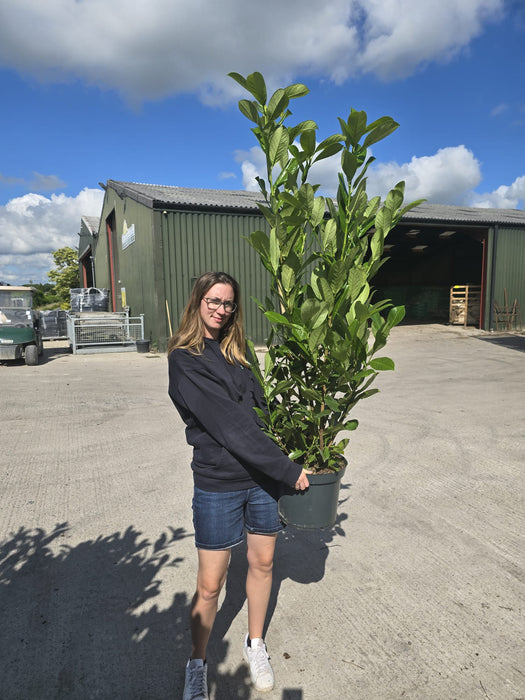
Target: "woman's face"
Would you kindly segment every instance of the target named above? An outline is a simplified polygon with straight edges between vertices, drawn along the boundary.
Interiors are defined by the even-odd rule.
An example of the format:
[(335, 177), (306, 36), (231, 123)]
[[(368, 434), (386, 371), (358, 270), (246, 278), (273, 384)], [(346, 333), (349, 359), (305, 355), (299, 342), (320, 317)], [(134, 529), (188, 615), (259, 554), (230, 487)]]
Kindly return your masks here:
[[(225, 311), (223, 303), (228, 303), (234, 303), (235, 299), (234, 291), (231, 285), (222, 283), (217, 283), (210, 288), (205, 294), (200, 304), (200, 312), (205, 328), (205, 337), (214, 339), (218, 339), (221, 329), (226, 325), (232, 314)], [(209, 303), (213, 300), (215, 307), (218, 302), (222, 302), (220, 306), (214, 310), (208, 308), (208, 303), (203, 299), (207, 299)]]

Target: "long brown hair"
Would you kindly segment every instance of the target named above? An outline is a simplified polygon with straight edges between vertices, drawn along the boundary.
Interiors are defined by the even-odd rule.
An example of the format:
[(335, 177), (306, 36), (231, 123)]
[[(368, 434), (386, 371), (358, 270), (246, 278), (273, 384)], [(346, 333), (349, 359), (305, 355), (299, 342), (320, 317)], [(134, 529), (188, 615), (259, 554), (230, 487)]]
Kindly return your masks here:
[(225, 326), (221, 329), (219, 338), (221, 350), (227, 361), (231, 364), (249, 365), (246, 359), (246, 344), (243, 326), (243, 318), (239, 283), (225, 272), (205, 272), (195, 282), (189, 299), (183, 313), (179, 328), (169, 340), (167, 350), (168, 354), (176, 348), (183, 348), (196, 355), (202, 354), (204, 347), (205, 328), (200, 311), (201, 301), (211, 287), (219, 283), (230, 285), (234, 292), (234, 302), (237, 308), (230, 316)]

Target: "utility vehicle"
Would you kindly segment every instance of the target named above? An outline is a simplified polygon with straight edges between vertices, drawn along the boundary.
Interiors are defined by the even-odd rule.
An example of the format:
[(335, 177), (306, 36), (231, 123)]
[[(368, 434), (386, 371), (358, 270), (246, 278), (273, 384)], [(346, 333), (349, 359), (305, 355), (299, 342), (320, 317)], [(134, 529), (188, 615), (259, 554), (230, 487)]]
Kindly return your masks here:
[(24, 358), (26, 365), (37, 365), (39, 358), (43, 353), (43, 346), (39, 314), (33, 310), (33, 293), (35, 289), (31, 287), (0, 286), (0, 361), (7, 360), (16, 360)]

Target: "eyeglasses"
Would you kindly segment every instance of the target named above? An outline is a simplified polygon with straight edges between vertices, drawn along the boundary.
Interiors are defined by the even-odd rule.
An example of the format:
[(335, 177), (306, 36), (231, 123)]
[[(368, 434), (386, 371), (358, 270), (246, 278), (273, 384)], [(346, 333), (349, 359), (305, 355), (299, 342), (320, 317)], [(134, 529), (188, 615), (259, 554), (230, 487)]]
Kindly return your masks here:
[(212, 311), (216, 311), (222, 306), (224, 310), (224, 313), (229, 314), (233, 313), (236, 310), (237, 306), (234, 302), (226, 301), (224, 302), (217, 298), (203, 298), (203, 300), (206, 304), (208, 309)]

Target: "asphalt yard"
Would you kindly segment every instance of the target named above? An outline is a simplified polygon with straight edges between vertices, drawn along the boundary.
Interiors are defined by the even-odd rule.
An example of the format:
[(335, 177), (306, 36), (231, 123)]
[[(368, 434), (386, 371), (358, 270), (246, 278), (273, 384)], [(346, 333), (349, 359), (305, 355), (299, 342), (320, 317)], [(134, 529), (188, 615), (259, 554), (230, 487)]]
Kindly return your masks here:
[[(307, 533), (289, 530), (279, 538), (266, 639), (276, 677), (276, 688), (265, 697), (283, 700), (515, 700), (525, 697), (524, 616), (525, 570), (523, 476), (525, 460), (525, 362), (520, 347), (494, 342), (495, 336), (457, 327), (407, 326), (395, 329), (385, 353), (396, 361), (396, 371), (382, 374), (375, 382), (381, 392), (354, 409), (361, 426), (351, 434), (337, 523), (332, 531)], [(167, 357), (147, 353), (71, 355), (63, 343), (49, 341), (41, 365), (29, 368), (22, 363), (0, 365), (1, 444), (0, 457), (0, 700), (102, 699), (159, 700), (181, 698), (185, 663), (189, 650), (189, 607), (194, 588), (196, 564), (191, 513), (192, 480), (183, 427), (167, 395)], [(245, 548), (235, 548), (208, 654), (210, 697), (219, 700), (257, 698), (241, 655), (246, 629)], [(522, 347), (524, 337), (514, 333), (511, 340)]]

